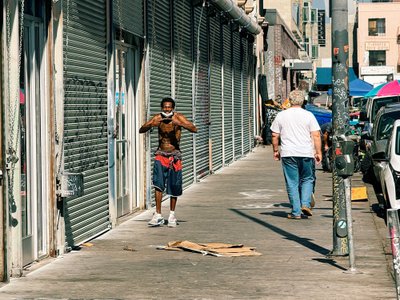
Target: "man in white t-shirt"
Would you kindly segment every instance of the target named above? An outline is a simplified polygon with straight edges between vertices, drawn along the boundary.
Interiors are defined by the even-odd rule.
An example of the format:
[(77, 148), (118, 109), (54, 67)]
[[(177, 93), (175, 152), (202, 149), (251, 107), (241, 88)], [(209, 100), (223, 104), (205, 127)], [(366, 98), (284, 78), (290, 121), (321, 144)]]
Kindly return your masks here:
[[(292, 207), (292, 211), (288, 216), (289, 219), (301, 219), (302, 213), (307, 216), (312, 216), (311, 205), (311, 196), (313, 192), (315, 177), (315, 162), (320, 163), (322, 158), (321, 148), (320, 129), (319, 125), (314, 115), (310, 112), (305, 110), (301, 107), (304, 101), (304, 92), (299, 90), (294, 90), (289, 95), (290, 109), (279, 112), (271, 126), (272, 134), (272, 142), (275, 160), (281, 160), (285, 179), (288, 196)], [(279, 139), (281, 142), (281, 148), (279, 152)]]

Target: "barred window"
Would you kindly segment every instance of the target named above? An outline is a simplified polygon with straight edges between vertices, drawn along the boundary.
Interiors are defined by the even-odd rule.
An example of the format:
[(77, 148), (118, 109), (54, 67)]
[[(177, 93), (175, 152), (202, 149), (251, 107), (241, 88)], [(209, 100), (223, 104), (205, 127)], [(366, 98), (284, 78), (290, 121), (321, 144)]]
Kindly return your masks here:
[(385, 18), (370, 18), (372, 19), (368, 19), (368, 32), (369, 36), (381, 36), (385, 35), (386, 28), (385, 23)]

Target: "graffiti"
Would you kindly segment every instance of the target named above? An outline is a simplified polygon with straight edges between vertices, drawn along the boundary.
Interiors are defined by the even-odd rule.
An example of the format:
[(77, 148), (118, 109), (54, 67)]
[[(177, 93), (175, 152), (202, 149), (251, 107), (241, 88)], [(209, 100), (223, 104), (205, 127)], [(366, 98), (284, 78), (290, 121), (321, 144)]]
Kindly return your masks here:
[[(64, 129), (64, 147), (63, 151), (65, 152), (64, 161), (65, 169), (78, 173), (108, 165), (107, 144), (107, 129), (108, 125), (107, 118), (107, 96), (106, 83), (102, 81), (95, 81), (85, 78), (75, 77), (70, 77), (65, 80), (65, 95), (64, 118), (65, 122)], [(103, 140), (103, 144), (99, 145)]]
[(101, 92), (102, 93), (104, 92), (106, 87), (102, 81), (97, 82), (84, 78), (79, 78), (76, 76), (71, 78), (67, 78), (65, 82), (65, 89), (66, 91), (85, 92), (83, 91), (90, 92), (88, 91), (93, 92), (93, 91), (97, 93)]
[(267, 71), (266, 75), (267, 77), (267, 81), (268, 97), (272, 99), (276, 98), (275, 97), (275, 86), (274, 84), (275, 80), (275, 75), (274, 62), (273, 58), (274, 56), (272, 51), (270, 50), (269, 50), (266, 57)]

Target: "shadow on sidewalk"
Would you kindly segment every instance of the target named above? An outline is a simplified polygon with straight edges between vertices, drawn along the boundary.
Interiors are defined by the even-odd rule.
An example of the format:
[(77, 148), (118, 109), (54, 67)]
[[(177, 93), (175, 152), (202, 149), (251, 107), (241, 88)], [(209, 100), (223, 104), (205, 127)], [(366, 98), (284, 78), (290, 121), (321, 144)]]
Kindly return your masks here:
[[(263, 221), (259, 219), (246, 214), (238, 209), (229, 209), (232, 211), (243, 217), (244, 217), (273, 231), (279, 234), (289, 240), (294, 241), (322, 255), (327, 256), (330, 252), (329, 250), (314, 243), (309, 240), (311, 239), (302, 238), (288, 232), (273, 225)], [(313, 260), (321, 263), (328, 264), (339, 269), (343, 270), (347, 270), (347, 269), (337, 264), (334, 259), (326, 258), (313, 258)], [(294, 222), (299, 222), (298, 220)]]
[[(247, 218), (275, 232), (288, 239), (296, 242), (320, 254), (325, 256), (330, 252), (329, 250), (318, 245), (310, 241), (310, 239), (300, 237), (293, 234), (261, 220), (252, 216), (248, 215), (241, 211), (237, 209), (229, 209), (232, 211), (243, 217)], [(299, 221), (294, 221), (297, 222)]]

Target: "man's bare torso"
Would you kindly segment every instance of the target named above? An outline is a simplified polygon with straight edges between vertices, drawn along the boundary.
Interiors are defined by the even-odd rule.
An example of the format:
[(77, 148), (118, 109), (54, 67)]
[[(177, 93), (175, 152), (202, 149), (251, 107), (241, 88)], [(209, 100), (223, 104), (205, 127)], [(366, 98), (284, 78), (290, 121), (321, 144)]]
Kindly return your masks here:
[(161, 150), (167, 152), (172, 152), (176, 150), (180, 150), (179, 145), (181, 137), (181, 127), (173, 124), (170, 119), (161, 122), (158, 128), (159, 146), (159, 150)]

